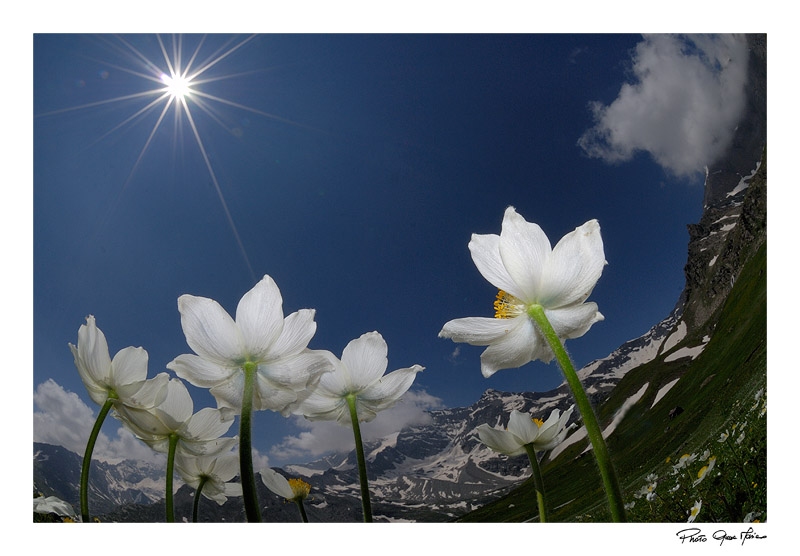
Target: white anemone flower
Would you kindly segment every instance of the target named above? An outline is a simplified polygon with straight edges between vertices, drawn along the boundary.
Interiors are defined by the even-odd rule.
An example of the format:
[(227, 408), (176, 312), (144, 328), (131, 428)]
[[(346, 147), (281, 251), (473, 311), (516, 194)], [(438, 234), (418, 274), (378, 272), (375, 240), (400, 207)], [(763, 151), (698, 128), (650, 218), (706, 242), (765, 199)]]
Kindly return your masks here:
[(699, 513), (702, 506), (702, 501), (698, 499), (689, 511), (689, 517), (686, 522), (694, 522), (696, 518)]
[(419, 365), (398, 369), (386, 374), (388, 346), (380, 333), (373, 331), (349, 342), (343, 351), (341, 361), (328, 352), (328, 356), (335, 366), (335, 371), (322, 375), (318, 384), (306, 399), (301, 403), (296, 412), (311, 420), (333, 420), (344, 426), (351, 426), (352, 422), (347, 398), (351, 396), (355, 398), (355, 406), (359, 421), (368, 422), (375, 418), (378, 412), (392, 407), (411, 386), (417, 373), (425, 369)]
[(228, 497), (242, 496), (242, 487), (240, 483), (229, 482), (240, 472), (238, 453), (228, 453), (220, 456), (194, 456), (183, 454), (176, 455), (175, 462), (175, 467), (184, 482), (196, 491), (202, 482), (203, 486), (201, 491), (202, 495), (220, 505), (224, 504)]
[(33, 512), (44, 514), (54, 513), (60, 516), (69, 517), (75, 520), (79, 520), (78, 516), (71, 505), (55, 496), (46, 497), (42, 496), (33, 498)]
[(170, 438), (173, 434), (178, 437), (176, 453), (200, 456), (217, 454), (231, 449), (238, 441), (237, 437), (227, 438), (219, 438), (228, 431), (234, 421), (230, 412), (213, 408), (204, 408), (193, 414), (193, 402), (185, 385), (178, 379), (171, 379), (167, 385), (167, 395), (163, 402), (154, 408), (145, 410), (123, 406), (117, 408), (116, 417), (136, 436), (157, 452), (168, 453)]
[(240, 299), (234, 319), (213, 299), (183, 294), (178, 300), (182, 327), (188, 344), (197, 355), (189, 354), (180, 355), (166, 366), (179, 376), (196, 386), (209, 389), (220, 408), (229, 408), (237, 414), (241, 412), (245, 365), (257, 366), (252, 406), (256, 410), (270, 409), (288, 415), (319, 379), (321, 374), (332, 370), (333, 366), (325, 351), (306, 349), (316, 330), (313, 309), (302, 309), (284, 318), (281, 293), (273, 279), (266, 275)]
[(715, 465), (716, 460), (716, 456), (713, 456), (708, 459), (708, 464), (702, 467), (698, 472), (697, 476), (698, 478), (693, 482), (693, 486), (697, 486), (713, 469)]
[(563, 441), (567, 434), (576, 425), (566, 426), (575, 406), (571, 407), (561, 415), (559, 409), (554, 409), (546, 421), (531, 418), (529, 414), (513, 410), (510, 416), (507, 430), (496, 429), (484, 424), (477, 427), (477, 431), (480, 441), (493, 450), (507, 455), (514, 456), (526, 453), (525, 445), (532, 444), (534, 451), (545, 451), (553, 448)]
[(673, 467), (673, 474), (677, 474), (680, 469), (686, 468), (692, 464), (697, 458), (697, 454), (695, 453), (690, 454), (686, 454), (682, 455), (677, 463)]
[(470, 317), (451, 320), (444, 325), (438, 336), (473, 345), (490, 346), (481, 354), (481, 371), (486, 378), (501, 369), (519, 367), (533, 360), (551, 361), (554, 355), (543, 335), (528, 313), (531, 306), (540, 305), (561, 342), (583, 336), (594, 323), (605, 319), (593, 302), (585, 303), (599, 278), (606, 263), (598, 221), (591, 220), (567, 234), (552, 249), (548, 238), (537, 224), (528, 222), (511, 207), (505, 210), (501, 234), (473, 234), (468, 246), (479, 272), (500, 291), (495, 302), (495, 318)]
[(308, 497), (310, 490), (310, 485), (299, 478), (287, 479), (282, 475), (270, 468), (263, 468), (260, 473), (263, 483), (274, 493), (284, 498), (289, 501), (301, 501)]
[(96, 325), (95, 316), (89, 315), (86, 319), (86, 324), (80, 326), (78, 333), (78, 345), (69, 344), (78, 372), (92, 400), (99, 405), (103, 406), (110, 396), (114, 399), (114, 403), (145, 409), (153, 407), (162, 401), (166, 395), (166, 385), (169, 379), (167, 373), (161, 373), (152, 379), (147, 380), (148, 353), (142, 347), (127, 347), (119, 351), (112, 360), (104, 334)]

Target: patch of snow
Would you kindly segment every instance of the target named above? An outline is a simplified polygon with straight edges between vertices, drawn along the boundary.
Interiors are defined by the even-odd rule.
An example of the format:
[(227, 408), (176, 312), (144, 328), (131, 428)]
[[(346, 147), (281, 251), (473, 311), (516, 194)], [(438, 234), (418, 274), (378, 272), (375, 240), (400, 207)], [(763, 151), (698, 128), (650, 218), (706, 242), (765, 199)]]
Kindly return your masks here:
[(293, 474), (307, 477), (311, 477), (315, 475), (320, 475), (324, 473), (325, 470), (313, 469), (294, 464), (285, 466), (285, 470)]
[(656, 395), (654, 400), (651, 406), (651, 410), (661, 398), (677, 383), (679, 379), (675, 379), (660, 388)]
[(722, 226), (720, 229), (721, 232), (727, 232), (733, 229), (737, 224), (737, 222), (735, 222), (730, 224)]
[(706, 345), (705, 343), (698, 346), (681, 348), (668, 356), (664, 359), (665, 363), (686, 357), (690, 357), (694, 360), (704, 349)]
[(375, 515), (374, 517), (377, 519), (384, 519), (390, 522), (399, 522), (412, 523), (416, 523), (416, 521), (414, 520), (407, 519), (401, 518), (397, 518), (381, 515)]
[(606, 438), (613, 432), (632, 406), (639, 401), (646, 391), (650, 383), (645, 383), (640, 389), (639, 391), (627, 399), (617, 411), (614, 416), (611, 422), (602, 433), (603, 438)]
[(711, 225), (713, 225), (723, 221), (724, 220), (734, 218), (739, 218), (740, 214), (731, 214), (733, 215), (729, 215), (723, 216), (712, 223)]
[(713, 266), (716, 261), (718, 257), (718, 255), (712, 258), (708, 265), (709, 267)]
[(734, 196), (745, 189), (749, 186), (749, 182), (755, 175), (760, 167), (761, 162), (759, 161), (756, 165), (755, 169), (747, 176), (741, 178), (740, 181), (734, 189), (728, 193), (727, 192), (727, 197)]
[(380, 444), (376, 448), (366, 455), (366, 459), (371, 462), (375, 457), (386, 448), (391, 447), (396, 447), (397, 439), (399, 435), (399, 431), (387, 436), (381, 439)]
[(669, 351), (673, 347), (679, 343), (685, 336), (687, 332), (687, 326), (685, 321), (681, 321), (676, 329), (665, 341), (663, 345), (663, 352)]

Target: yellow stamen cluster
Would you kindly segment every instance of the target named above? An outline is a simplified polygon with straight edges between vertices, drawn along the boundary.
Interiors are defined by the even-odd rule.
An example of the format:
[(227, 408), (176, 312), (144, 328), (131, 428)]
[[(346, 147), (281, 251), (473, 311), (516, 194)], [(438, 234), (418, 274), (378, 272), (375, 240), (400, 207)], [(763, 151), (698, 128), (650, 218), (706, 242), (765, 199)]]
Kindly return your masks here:
[(288, 482), (295, 496), (294, 499), (305, 499), (308, 495), (310, 491), (310, 485), (299, 478), (289, 479)]
[(544, 421), (540, 419), (534, 418), (532, 419), (539, 429), (544, 423)]
[(494, 302), (495, 318), (502, 319), (507, 319), (514, 318), (519, 312), (518, 306), (519, 304), (519, 300), (513, 296), (502, 290), (499, 291)]

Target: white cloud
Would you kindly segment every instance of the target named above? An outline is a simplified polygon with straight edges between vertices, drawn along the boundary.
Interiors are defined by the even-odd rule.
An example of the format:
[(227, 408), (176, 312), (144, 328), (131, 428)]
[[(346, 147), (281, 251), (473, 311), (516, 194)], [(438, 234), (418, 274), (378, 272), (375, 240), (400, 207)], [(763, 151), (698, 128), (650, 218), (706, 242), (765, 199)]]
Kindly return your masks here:
[[(304, 429), (299, 435), (285, 437), (281, 443), (271, 448), (270, 454), (279, 459), (286, 461), (302, 462), (332, 452), (348, 451), (353, 449), (353, 430), (349, 427), (343, 427), (332, 421), (308, 421), (298, 415), (295, 419), (295, 424)], [(428, 424), (431, 420), (427, 410), (442, 407), (442, 400), (423, 391), (408, 391), (395, 406), (378, 414), (374, 420), (361, 425), (362, 438), (364, 442), (379, 439), (398, 431), (407, 426)]]
[(616, 99), (608, 107), (596, 102), (590, 104), (596, 124), (580, 137), (578, 144), (588, 155), (612, 163), (630, 160), (639, 150), (649, 153), (658, 164), (676, 176), (691, 176), (714, 162), (729, 145), (745, 104), (745, 88), (749, 53), (745, 37), (737, 35), (702, 36), (648, 35), (636, 47), (632, 57), (633, 82), (623, 84)]
[[(97, 417), (97, 413), (83, 402), (77, 394), (66, 390), (52, 379), (38, 385), (34, 393), (34, 403), (35, 407), (33, 427), (34, 441), (61, 446), (82, 456), (85, 450), (88, 439)], [(165, 455), (156, 453), (121, 426), (112, 440), (102, 429), (98, 436), (93, 453), (93, 458), (111, 463), (116, 463), (124, 459), (146, 461), (159, 466), (167, 464)], [(117, 421), (108, 416), (102, 428), (108, 430)]]

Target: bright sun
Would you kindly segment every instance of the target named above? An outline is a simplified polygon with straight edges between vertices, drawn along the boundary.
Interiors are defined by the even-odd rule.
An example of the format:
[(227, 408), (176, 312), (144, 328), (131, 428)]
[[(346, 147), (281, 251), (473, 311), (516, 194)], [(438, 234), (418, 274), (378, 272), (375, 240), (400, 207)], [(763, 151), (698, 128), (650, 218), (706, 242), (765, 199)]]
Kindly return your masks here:
[(191, 84), (189, 79), (177, 75), (170, 77), (169, 75), (162, 73), (160, 77), (167, 87), (166, 92), (172, 97), (176, 99), (181, 99), (186, 96), (191, 92), (190, 85)]

